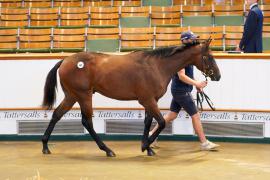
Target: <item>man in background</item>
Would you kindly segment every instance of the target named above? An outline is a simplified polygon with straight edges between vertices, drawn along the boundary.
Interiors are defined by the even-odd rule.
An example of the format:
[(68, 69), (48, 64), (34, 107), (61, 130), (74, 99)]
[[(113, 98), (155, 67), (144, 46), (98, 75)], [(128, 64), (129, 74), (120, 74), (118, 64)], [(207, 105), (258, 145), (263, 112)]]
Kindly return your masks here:
[(263, 19), (263, 15), (261, 10), (259, 9), (258, 4), (258, 0), (246, 0), (246, 4), (250, 6), (250, 10), (248, 15), (244, 26), (244, 30), (242, 38), (238, 48), (236, 49), (245, 53), (262, 53), (263, 48), (262, 45), (262, 37)]

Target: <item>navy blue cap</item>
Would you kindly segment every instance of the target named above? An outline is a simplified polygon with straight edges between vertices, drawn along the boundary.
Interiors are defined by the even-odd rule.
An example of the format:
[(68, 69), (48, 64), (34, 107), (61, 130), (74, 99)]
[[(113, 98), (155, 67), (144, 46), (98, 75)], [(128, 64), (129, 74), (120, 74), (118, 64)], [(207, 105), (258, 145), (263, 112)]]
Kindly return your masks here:
[(181, 40), (195, 39), (199, 37), (199, 36), (195, 34), (191, 31), (184, 31), (186, 32), (182, 32), (181, 35)]

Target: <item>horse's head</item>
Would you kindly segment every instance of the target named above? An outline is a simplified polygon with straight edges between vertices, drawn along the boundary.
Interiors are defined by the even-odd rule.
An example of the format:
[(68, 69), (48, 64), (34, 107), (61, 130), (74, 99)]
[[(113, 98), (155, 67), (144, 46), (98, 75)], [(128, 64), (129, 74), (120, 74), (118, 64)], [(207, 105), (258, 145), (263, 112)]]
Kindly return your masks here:
[(199, 70), (203, 72), (203, 73), (206, 77), (210, 77), (212, 81), (219, 81), (221, 77), (220, 71), (218, 67), (210, 49), (209, 46), (211, 42), (211, 38), (207, 39), (209, 40), (204, 41), (201, 45), (201, 55), (197, 57), (199, 57), (200, 58), (195, 58), (195, 60), (194, 64)]

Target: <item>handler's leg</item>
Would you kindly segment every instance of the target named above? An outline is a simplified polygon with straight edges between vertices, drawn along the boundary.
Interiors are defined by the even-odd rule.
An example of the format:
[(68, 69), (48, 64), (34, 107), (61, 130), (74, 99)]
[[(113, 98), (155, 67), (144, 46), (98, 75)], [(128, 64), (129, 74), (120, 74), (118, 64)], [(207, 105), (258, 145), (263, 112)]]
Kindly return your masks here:
[[(178, 103), (173, 96), (172, 102), (171, 100), (170, 110), (166, 115), (165, 113), (164, 117), (166, 124), (167, 124), (177, 118), (178, 114), (182, 107)], [(151, 136), (158, 128), (158, 123), (149, 134)], [(157, 147), (157, 137), (154, 142), (152, 144), (153, 147)]]
[(206, 142), (206, 138), (203, 130), (202, 124), (200, 119), (200, 115), (197, 111), (197, 113), (191, 116), (192, 120), (193, 127), (195, 131), (198, 136), (201, 143), (202, 143)]
[[(171, 122), (175, 119), (176, 119), (176, 118), (178, 114), (178, 113), (171, 111), (168, 112), (168, 113), (163, 116), (166, 123), (167, 124)], [(152, 135), (158, 128), (158, 124), (156, 124), (156, 125), (149, 133), (149, 135)]]
[(201, 122), (200, 115), (195, 104), (191, 94), (189, 93), (188, 93), (180, 99), (179, 98), (179, 102), (183, 107), (187, 113), (191, 116), (193, 127), (195, 131), (195, 132), (198, 136), (201, 143), (201, 150), (212, 150), (218, 147), (219, 145), (213, 143), (207, 140), (204, 133), (203, 127)]
[(219, 145), (209, 141), (206, 139), (202, 125), (200, 117), (200, 115), (197, 111), (197, 113), (191, 116), (192, 120), (193, 127), (195, 131), (198, 136), (201, 143), (201, 150), (213, 150), (218, 147), (219, 147)]

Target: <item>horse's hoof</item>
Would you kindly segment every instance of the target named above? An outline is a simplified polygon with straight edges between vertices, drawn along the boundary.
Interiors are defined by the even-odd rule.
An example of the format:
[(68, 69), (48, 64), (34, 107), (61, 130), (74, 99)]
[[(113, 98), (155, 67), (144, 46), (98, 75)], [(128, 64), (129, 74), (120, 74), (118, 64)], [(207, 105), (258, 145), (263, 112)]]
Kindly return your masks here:
[(150, 148), (147, 150), (147, 155), (149, 156), (153, 156), (157, 154)]
[(107, 157), (115, 157), (117, 155), (112, 151), (110, 151), (106, 153)]
[(148, 147), (149, 149), (149, 146), (144, 143), (143, 145), (142, 143), (141, 149), (143, 153)]
[(50, 150), (48, 149), (44, 149), (42, 150), (43, 154), (51, 154)]

